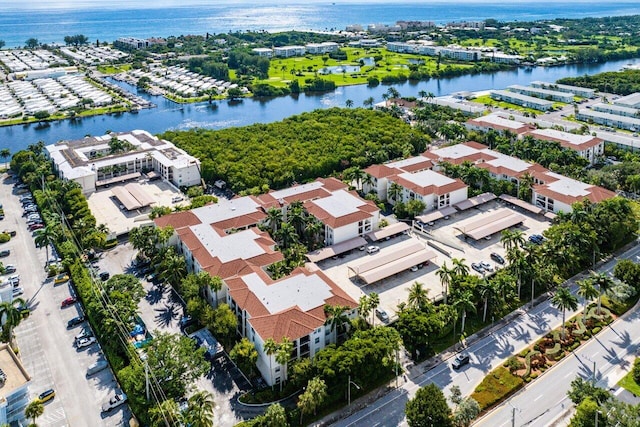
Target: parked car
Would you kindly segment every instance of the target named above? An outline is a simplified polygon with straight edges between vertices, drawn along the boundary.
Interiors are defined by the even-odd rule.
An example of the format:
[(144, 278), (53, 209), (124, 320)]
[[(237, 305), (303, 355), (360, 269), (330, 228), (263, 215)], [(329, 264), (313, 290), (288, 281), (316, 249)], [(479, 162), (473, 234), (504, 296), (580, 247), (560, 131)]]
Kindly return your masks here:
[(481, 261), (480, 264), (480, 265), (485, 271), (489, 272), (493, 272), (494, 270), (494, 269), (489, 263), (485, 261)]
[(24, 289), (21, 287), (14, 287), (12, 291), (13, 297), (16, 297), (21, 295), (24, 294)]
[(109, 366), (107, 361), (103, 360), (99, 360), (91, 365), (87, 368), (86, 376), (87, 378), (105, 369)]
[(376, 308), (375, 311), (376, 317), (378, 317), (378, 319), (385, 323), (388, 323), (389, 321), (389, 317), (385, 310), (381, 308)]
[(65, 308), (66, 307), (71, 306), (77, 302), (77, 298), (72, 296), (65, 299), (61, 302), (61, 308)]
[(479, 263), (472, 263), (471, 266), (471, 268), (479, 273), (483, 274), (485, 271), (481, 264)]
[(368, 246), (366, 251), (368, 254), (372, 254), (376, 253), (380, 251), (380, 247), (378, 246)]
[(497, 263), (502, 265), (505, 264), (505, 261), (503, 257), (498, 254), (494, 252), (490, 254), (490, 258)]
[(83, 338), (89, 337), (93, 337), (93, 335), (92, 331), (88, 328), (84, 328), (74, 337), (74, 341), (78, 341)]
[(126, 394), (122, 393), (116, 393), (115, 395), (110, 398), (108, 402), (104, 403), (102, 406), (102, 411), (105, 412), (109, 412), (127, 401), (127, 397)]
[(180, 196), (174, 196), (171, 201), (173, 202), (171, 203), (175, 203), (180, 202), (184, 200), (184, 197)]
[(103, 271), (99, 273), (99, 278), (103, 281), (104, 281), (108, 280), (110, 276), (109, 272)]
[(85, 318), (84, 315), (80, 315), (78, 316), (73, 318), (69, 320), (67, 324), (67, 328), (70, 329), (84, 322)]
[(44, 225), (41, 223), (36, 223), (29, 225), (29, 230), (32, 231), (33, 231), (44, 228)]
[(57, 275), (54, 280), (54, 284), (59, 284), (67, 282), (70, 279), (68, 275), (64, 273)]
[(540, 244), (545, 240), (543, 236), (538, 234), (534, 234), (530, 236), (529, 236), (528, 240), (532, 243), (539, 245)]
[(4, 273), (7, 274), (15, 273), (17, 270), (15, 266), (11, 264), (8, 264), (4, 266), (5, 270)]
[(414, 272), (418, 271), (418, 268), (420, 268), (416, 265), (415, 265), (411, 267), (410, 270), (410, 271)]
[(76, 341), (76, 346), (78, 349), (87, 347), (95, 343), (97, 338), (93, 337), (85, 337)]
[(10, 251), (11, 250), (8, 249), (0, 251), (0, 258), (9, 256), (10, 255)]
[(13, 275), (8, 278), (8, 282), (14, 287), (18, 286), (20, 282), (20, 276), (18, 275)]
[(460, 353), (455, 356), (455, 357), (452, 363), (452, 367), (456, 370), (469, 363), (470, 359), (469, 355), (465, 353)]
[(48, 389), (40, 394), (38, 398), (40, 402), (44, 403), (54, 398), (55, 397), (55, 393), (54, 389)]

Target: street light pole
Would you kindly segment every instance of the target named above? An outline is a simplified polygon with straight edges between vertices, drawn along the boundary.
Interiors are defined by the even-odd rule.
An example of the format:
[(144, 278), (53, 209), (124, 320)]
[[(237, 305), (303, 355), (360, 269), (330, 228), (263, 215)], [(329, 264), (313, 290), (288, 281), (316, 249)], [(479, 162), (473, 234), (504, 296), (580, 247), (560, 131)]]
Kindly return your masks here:
[(359, 385), (352, 381), (350, 375), (348, 377), (348, 406), (350, 406), (351, 402), (351, 392), (350, 392), (352, 383), (359, 391), (361, 389)]

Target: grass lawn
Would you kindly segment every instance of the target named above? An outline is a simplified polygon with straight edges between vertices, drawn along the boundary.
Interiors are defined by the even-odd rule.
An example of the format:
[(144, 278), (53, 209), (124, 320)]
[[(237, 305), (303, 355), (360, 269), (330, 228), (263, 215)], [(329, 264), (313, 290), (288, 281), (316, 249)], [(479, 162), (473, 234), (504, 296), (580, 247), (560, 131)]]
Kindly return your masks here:
[[(305, 79), (319, 77), (333, 81), (338, 86), (361, 84), (366, 84), (370, 77), (376, 77), (380, 80), (385, 76), (396, 76), (403, 73), (408, 76), (410, 72), (409, 67), (414, 61), (423, 61), (419, 66), (421, 71), (434, 72), (437, 68), (437, 61), (435, 57), (390, 52), (383, 48), (370, 49), (366, 50), (362, 48), (342, 48), (347, 54), (347, 60), (342, 61), (332, 59), (322, 55), (307, 55), (302, 57), (282, 58), (275, 58), (271, 60), (268, 79), (257, 81), (259, 83), (267, 83), (277, 87), (286, 86), (290, 81), (297, 79), (303, 86)], [(332, 74), (323, 74), (322, 68), (335, 66), (360, 67), (360, 70), (350, 70), (343, 72), (334, 70)], [(449, 66), (455, 69), (471, 68), (473, 63), (465, 64), (450, 62), (441, 60), (441, 68)], [(373, 56), (383, 56), (374, 66), (373, 64)], [(372, 65), (363, 65), (359, 62), (362, 58)]]
[(640, 384), (636, 383), (633, 378), (633, 372), (629, 372), (616, 384), (621, 387), (631, 392), (636, 396), (640, 396)]
[(531, 114), (539, 115), (544, 113), (542, 111), (530, 108), (526, 108), (518, 105), (502, 101), (498, 101), (491, 98), (490, 95), (485, 95), (474, 98), (472, 101), (478, 103), (488, 106), (497, 107), (505, 109), (510, 109)]
[(117, 65), (101, 65), (97, 67), (98, 71), (99, 71), (104, 74), (115, 74), (123, 72), (128, 71), (131, 69), (131, 64), (119, 64)]

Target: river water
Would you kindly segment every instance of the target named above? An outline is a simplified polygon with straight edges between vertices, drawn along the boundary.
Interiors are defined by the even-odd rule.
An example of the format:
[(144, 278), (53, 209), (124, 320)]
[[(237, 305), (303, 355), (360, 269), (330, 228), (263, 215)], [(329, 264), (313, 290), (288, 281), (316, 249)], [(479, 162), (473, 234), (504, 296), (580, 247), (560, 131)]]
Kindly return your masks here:
[[(108, 131), (127, 131), (135, 129), (143, 129), (155, 134), (168, 130), (184, 130), (197, 127), (216, 129), (277, 121), (296, 114), (321, 108), (344, 107), (347, 100), (352, 100), (355, 107), (362, 106), (365, 99), (373, 97), (376, 103), (382, 101), (382, 96), (390, 86), (383, 85), (373, 88), (361, 85), (338, 88), (335, 92), (320, 94), (303, 94), (267, 99), (246, 99), (237, 102), (219, 101), (212, 103), (178, 104), (158, 96), (140, 95), (156, 104), (157, 108), (143, 110), (136, 114), (130, 113), (96, 116), (73, 121), (67, 120), (52, 122), (45, 125), (34, 124), (13, 126), (0, 128), (0, 148), (9, 148), (12, 153), (40, 140), (49, 144), (65, 139), (78, 139), (88, 135), (101, 135)], [(432, 92), (436, 97), (459, 91), (476, 91), (492, 89), (501, 89), (514, 84), (526, 85), (535, 80), (554, 82), (560, 78), (618, 70), (628, 64), (639, 64), (640, 59), (630, 59), (597, 64), (571, 65), (552, 67), (538, 67), (478, 75), (471, 75), (413, 83), (409, 82), (393, 85), (403, 96), (417, 96), (420, 91)], [(136, 88), (122, 83), (118, 84), (134, 92)]]

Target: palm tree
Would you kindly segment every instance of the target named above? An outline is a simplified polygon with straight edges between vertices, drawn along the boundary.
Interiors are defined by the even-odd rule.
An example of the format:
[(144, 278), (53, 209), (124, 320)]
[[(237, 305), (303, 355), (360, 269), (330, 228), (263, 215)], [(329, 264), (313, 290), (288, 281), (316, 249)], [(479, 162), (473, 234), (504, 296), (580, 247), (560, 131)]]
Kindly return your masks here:
[(452, 259), (453, 267), (453, 273), (457, 276), (464, 277), (468, 275), (470, 270), (468, 265), (465, 264), (465, 260), (464, 258), (460, 259), (454, 258)]
[(35, 399), (27, 405), (25, 409), (25, 417), (32, 419), (32, 424), (36, 426), (36, 419), (44, 414), (44, 406), (43, 402), (38, 399)]
[(19, 307), (25, 306), (26, 304), (25, 300), (21, 298), (15, 298), (10, 302), (4, 302), (0, 303), (0, 319), (3, 323), (3, 327), (6, 328), (7, 336), (9, 344), (12, 345), (13, 335), (13, 329), (21, 323), (22, 319), (22, 314)]
[(49, 246), (53, 244), (58, 238), (58, 229), (53, 225), (48, 225), (43, 228), (36, 230), (34, 240), (36, 247), (40, 248), (44, 247), (46, 250), (46, 258), (48, 263), (49, 257)]
[(178, 425), (182, 422), (180, 410), (177, 403), (174, 399), (166, 399), (159, 404), (149, 409), (149, 414), (153, 426)]
[(188, 405), (187, 409), (183, 415), (185, 424), (194, 427), (213, 427), (214, 423), (214, 406), (215, 406), (212, 394), (207, 391), (199, 391), (192, 395), (188, 400)]
[(450, 269), (446, 266), (446, 262), (443, 262), (442, 266), (436, 271), (441, 283), (443, 291), (444, 304), (447, 304), (447, 299), (448, 289), (451, 284), (453, 277), (454, 273), (454, 269)]
[(579, 287), (577, 294), (585, 300), (584, 304), (583, 315), (583, 319), (586, 319), (586, 313), (589, 301), (599, 296), (599, 293), (592, 281), (587, 279), (587, 280), (576, 281)]
[(398, 201), (398, 197), (402, 195), (403, 191), (403, 187), (400, 185), (394, 182), (392, 182), (389, 187), (388, 190), (388, 195), (387, 193), (388, 198), (396, 202)]
[(187, 273), (186, 262), (183, 256), (177, 254), (173, 248), (169, 248), (165, 253), (160, 263), (158, 271), (159, 277), (173, 286), (175, 286), (182, 282)]
[(307, 239), (311, 244), (313, 248), (319, 240), (320, 235), (324, 229), (324, 224), (312, 217), (310, 217), (306, 222), (305, 228), (305, 232)]
[(565, 336), (565, 317), (567, 309), (575, 310), (578, 306), (578, 301), (576, 296), (572, 294), (568, 288), (564, 286), (559, 286), (556, 291), (551, 300), (552, 305), (558, 309), (562, 310), (562, 331), (561, 336), (563, 341)]
[(272, 360), (271, 356), (277, 353), (278, 349), (278, 345), (273, 338), (269, 338), (265, 340), (263, 347), (265, 352), (269, 359), (270, 375), (270, 381), (273, 390), (273, 377), (272, 364)]
[(299, 237), (294, 226), (287, 222), (283, 222), (280, 229), (276, 234), (276, 238), (280, 247), (283, 249), (287, 249), (294, 244), (299, 242)]
[(352, 108), (354, 104), (354, 101), (350, 99), (347, 99), (345, 102), (345, 106), (348, 108)]
[(387, 90), (387, 93), (390, 98), (396, 98), (396, 99), (400, 97), (400, 94), (398, 90), (392, 86)]
[(267, 210), (267, 224), (271, 229), (273, 235), (277, 232), (279, 224), (282, 222), (282, 210), (272, 207)]
[(592, 271), (589, 279), (594, 285), (598, 286), (598, 315), (601, 311), (601, 299), (603, 295), (610, 291), (610, 290), (616, 283), (605, 273), (599, 273)]
[(409, 294), (408, 299), (408, 307), (416, 309), (421, 309), (426, 306), (429, 302), (428, 294), (430, 289), (425, 289), (424, 284), (417, 281), (415, 281), (408, 290)]
[[(467, 311), (476, 312), (476, 308), (475, 304), (473, 300), (473, 296), (471, 291), (464, 291), (457, 296), (455, 302), (454, 300), (453, 306), (457, 313), (461, 313), (461, 335), (464, 335), (465, 324)], [(454, 340), (455, 338), (455, 323), (454, 325)]]
[(373, 105), (375, 101), (376, 100), (372, 97), (367, 97), (363, 102), (363, 106), (368, 107), (366, 108), (371, 108)]
[(276, 362), (282, 366), (281, 375), (280, 387), (280, 391), (282, 391), (283, 382), (285, 382), (287, 378), (288, 361), (291, 359), (291, 353), (293, 350), (293, 343), (287, 337), (283, 337), (282, 340), (278, 346), (278, 349), (276, 353)]
[(362, 181), (366, 174), (362, 169), (356, 166), (357, 167), (350, 168), (343, 176), (348, 180), (350, 185), (354, 180), (356, 189), (361, 189), (361, 185)]
[(485, 323), (488, 309), (488, 301), (493, 297), (496, 292), (496, 286), (491, 282), (486, 280), (482, 280), (484, 281), (480, 282), (478, 287), (479, 295), (483, 300), (483, 323)]
[(10, 149), (8, 148), (2, 148), (4, 149), (0, 149), (0, 156), (4, 161), (5, 164), (6, 162), (6, 161), (11, 155)]
[(349, 322), (349, 319), (346, 313), (349, 307), (337, 305), (328, 305), (328, 304), (324, 306), (324, 311), (326, 318), (325, 325), (329, 326), (331, 332), (336, 331), (336, 340), (337, 342), (346, 330), (346, 326)]
[(507, 230), (502, 230), (500, 241), (506, 251), (510, 251), (514, 248), (522, 247), (525, 243), (524, 233), (520, 230)]
[(373, 326), (374, 322), (375, 308), (377, 308), (380, 302), (380, 300), (379, 295), (375, 292), (371, 292), (368, 297), (369, 303), (370, 306), (372, 310), (371, 314), (372, 316), (372, 321), (371, 323)]

